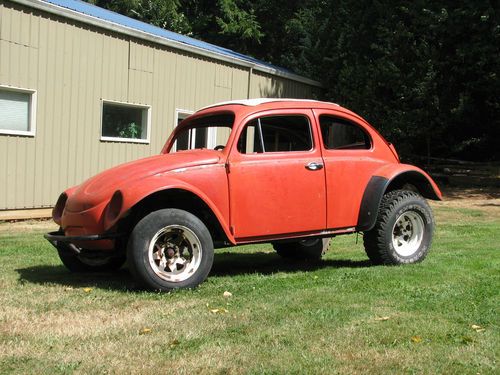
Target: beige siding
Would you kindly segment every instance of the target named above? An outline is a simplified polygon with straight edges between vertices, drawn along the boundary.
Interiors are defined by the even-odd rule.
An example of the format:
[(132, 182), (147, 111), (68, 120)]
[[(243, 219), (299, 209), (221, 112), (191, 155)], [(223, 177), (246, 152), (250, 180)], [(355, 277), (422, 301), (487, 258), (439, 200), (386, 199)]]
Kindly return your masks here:
[(295, 98), (313, 98), (315, 95), (313, 87), (308, 85), (287, 79), (283, 79), (273, 76), (261, 73), (254, 72), (251, 78), (250, 97), (253, 98), (267, 97), (272, 98), (272, 97)]
[[(102, 170), (123, 162), (158, 153), (174, 126), (175, 109), (194, 110), (215, 102), (252, 97), (314, 97), (314, 92), (310, 86), (274, 76), (252, 72), (248, 69), (186, 53), (80, 23), (0, 0), (0, 85), (37, 90), (36, 137), (0, 135), (0, 210), (31, 208), (52, 206), (62, 190), (78, 183)], [(151, 131), (149, 144), (106, 142), (100, 141), (102, 100), (132, 103), (151, 106)]]

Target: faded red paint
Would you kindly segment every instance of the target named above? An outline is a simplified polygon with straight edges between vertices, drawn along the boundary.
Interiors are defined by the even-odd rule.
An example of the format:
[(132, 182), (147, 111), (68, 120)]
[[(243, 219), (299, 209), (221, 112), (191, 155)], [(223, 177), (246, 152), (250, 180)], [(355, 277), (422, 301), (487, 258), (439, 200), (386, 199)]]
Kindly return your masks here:
[[(441, 193), (435, 183), (425, 172), (411, 165), (400, 164), (397, 154), (375, 129), (355, 113), (332, 103), (308, 101), (276, 101), (253, 106), (236, 104), (216, 106), (199, 111), (188, 119), (193, 119), (212, 114), (231, 113), (235, 115), (234, 125), (225, 148), (221, 151), (205, 149), (170, 153), (175, 135), (187, 125), (186, 120), (175, 130), (166, 143), (161, 154), (121, 165), (100, 173), (78, 186), (66, 190), (68, 198), (61, 216), (54, 215), (54, 219), (62, 228), (67, 236), (99, 234), (112, 230), (131, 208), (150, 194), (167, 189), (183, 189), (196, 195), (205, 202), (217, 218), (229, 241), (234, 244), (335, 233), (352, 232), (357, 223), (361, 200), (371, 176), (381, 176), (390, 180), (402, 172), (417, 171), (429, 181), (436, 196), (440, 199)], [(314, 148), (309, 151), (242, 154), (237, 151), (237, 141), (246, 123), (256, 117), (283, 114), (303, 115), (308, 118), (312, 128)], [(372, 141), (372, 148), (368, 150), (328, 150), (323, 147), (319, 122), (319, 115), (329, 115), (355, 123), (368, 133)], [(120, 191), (124, 198), (118, 216), (110, 218), (109, 203), (115, 191)], [(100, 240), (77, 244), (87, 248), (113, 249), (113, 240)], [(304, 167), (311, 162), (323, 163), (324, 169), (312, 171)]]

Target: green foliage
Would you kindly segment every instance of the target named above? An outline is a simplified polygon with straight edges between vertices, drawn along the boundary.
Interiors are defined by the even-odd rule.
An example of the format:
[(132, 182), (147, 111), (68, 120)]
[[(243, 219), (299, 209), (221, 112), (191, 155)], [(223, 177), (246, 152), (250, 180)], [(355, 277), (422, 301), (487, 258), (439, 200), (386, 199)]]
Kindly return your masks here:
[(382, 0), (363, 2), (352, 0), (256, 0), (250, 3), (239, 0), (198, 1), (194, 0), (90, 0), (96, 4), (142, 20), (289, 68), (298, 73), (321, 81), (325, 86), (324, 99), (334, 101), (359, 113), (379, 129), (387, 139), (396, 144), (403, 157), (414, 154), (480, 160), (500, 160), (498, 141), (500, 137), (500, 27), (498, 2), (485, 0), (433, 1), (400, 1)]
[(136, 139), (142, 139), (142, 130), (141, 121), (142, 113), (140, 109), (125, 108), (118, 106), (106, 106), (103, 111), (102, 134), (107, 137), (129, 138)]
[(350, 1), (328, 1), (297, 11), (287, 24), (290, 40), (286, 45), (290, 47), (281, 64), (292, 66), (296, 71), (321, 79), (326, 85), (326, 97), (359, 112), (377, 127), (405, 155), (430, 153), (435, 156), (464, 158), (475, 160), (500, 160), (500, 154), (497, 144), (500, 133), (499, 111), (500, 31), (497, 9), (489, 1), (431, 2), (423, 1), (401, 2), (381, 1), (365, 3)]
[(179, 0), (87, 0), (91, 3), (100, 7), (105, 8), (154, 25), (160, 27), (180, 33), (185, 34), (191, 34), (191, 28), (190, 24), (183, 13), (179, 9), (181, 4)]

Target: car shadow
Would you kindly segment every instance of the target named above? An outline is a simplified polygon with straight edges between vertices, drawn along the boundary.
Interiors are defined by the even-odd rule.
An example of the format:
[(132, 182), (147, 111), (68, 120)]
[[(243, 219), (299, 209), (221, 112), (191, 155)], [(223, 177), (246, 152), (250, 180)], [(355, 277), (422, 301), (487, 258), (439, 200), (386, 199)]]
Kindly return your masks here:
[(312, 271), (327, 268), (358, 268), (372, 266), (369, 260), (358, 261), (350, 260), (317, 260), (319, 261), (289, 259), (283, 258), (275, 253), (260, 252), (250, 253), (239, 253), (228, 251), (226, 252), (220, 252), (216, 254), (210, 276), (223, 276), (258, 273), (258, 274), (267, 275), (279, 272), (292, 272)]
[(123, 268), (117, 271), (111, 272), (71, 273), (64, 265), (41, 265), (16, 269), (19, 276), (18, 280), (22, 284), (26, 283), (43, 284), (50, 284), (61, 285), (74, 288), (92, 287), (102, 289), (127, 291), (140, 290), (137, 286), (127, 269)]
[[(253, 253), (241, 253), (228, 251), (216, 253), (213, 266), (209, 277), (220, 277), (244, 274), (253, 274), (268, 275), (280, 272), (287, 272), (292, 273), (296, 272), (311, 271), (328, 268), (360, 268), (372, 266), (369, 261), (337, 260), (304, 261), (284, 259), (274, 253), (259, 252)], [(61, 285), (74, 288), (92, 287), (102, 289), (128, 291), (141, 291), (126, 268), (126, 267), (114, 272), (78, 273), (71, 273), (62, 265), (41, 265), (17, 269), (20, 283), (49, 284)]]

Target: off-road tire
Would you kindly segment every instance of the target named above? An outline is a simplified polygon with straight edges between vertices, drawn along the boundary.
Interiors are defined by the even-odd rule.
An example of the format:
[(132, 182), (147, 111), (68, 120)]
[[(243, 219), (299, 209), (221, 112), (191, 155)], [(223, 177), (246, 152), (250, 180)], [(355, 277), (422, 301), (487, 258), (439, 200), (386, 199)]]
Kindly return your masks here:
[[(134, 228), (130, 236), (127, 247), (127, 258), (129, 270), (140, 285), (146, 288), (159, 291), (169, 291), (182, 288), (194, 288), (206, 279), (212, 267), (214, 255), (213, 242), (210, 234), (204, 223), (194, 215), (186, 211), (178, 209), (162, 209), (151, 213), (140, 220)], [(196, 250), (197, 257), (196, 268), (192, 270), (192, 274), (184, 273), (182, 265), (179, 280), (175, 281), (178, 264), (174, 264), (175, 270), (165, 268), (161, 262), (170, 261), (173, 257), (167, 258), (165, 251), (172, 251), (174, 240), (169, 241), (168, 249), (161, 250), (161, 256), (154, 252), (161, 240), (159, 233), (163, 235), (163, 242), (167, 237), (172, 238), (175, 234), (174, 230), (178, 231), (178, 237), (183, 245), (177, 247), (185, 250), (176, 250), (176, 258), (185, 260), (187, 256), (179, 255), (182, 251), (188, 251), (189, 255)], [(195, 263), (193, 256), (191, 260), (185, 263), (189, 267), (191, 262)], [(191, 243), (184, 237), (184, 233), (191, 239)], [(165, 242), (163, 246), (167, 248)], [(181, 276), (186, 278), (181, 280)]]
[[(431, 246), (434, 228), (434, 220), (431, 208), (425, 199), (417, 193), (411, 191), (401, 190), (395, 190), (384, 195), (381, 202), (374, 228), (369, 231), (365, 232), (363, 237), (365, 250), (372, 263), (379, 264), (395, 265), (420, 262), (425, 258)], [(396, 238), (403, 237), (398, 231), (396, 224), (400, 225), (401, 221), (411, 223), (405, 228), (410, 228), (407, 237), (411, 240), (414, 231), (416, 238), (421, 238), (419, 241), (415, 240), (413, 248), (409, 246), (410, 253), (406, 253), (396, 248), (398, 243)], [(413, 222), (406, 217), (413, 218)]]
[(288, 242), (279, 242), (273, 243), (273, 247), (279, 255), (285, 258), (303, 260), (320, 260), (328, 249), (330, 238), (314, 238), (312, 239), (305, 239), (300, 241)]
[(67, 269), (74, 273), (97, 272), (108, 272), (118, 270), (125, 262), (125, 254), (119, 255), (111, 255), (104, 254), (102, 256), (91, 256), (79, 255), (74, 252), (64, 243), (58, 243), (57, 248), (58, 254), (62, 262)]

